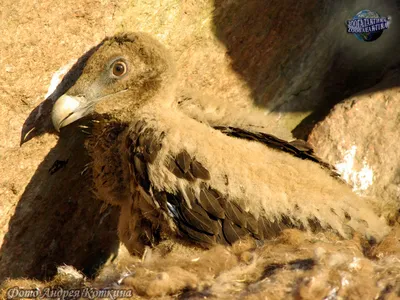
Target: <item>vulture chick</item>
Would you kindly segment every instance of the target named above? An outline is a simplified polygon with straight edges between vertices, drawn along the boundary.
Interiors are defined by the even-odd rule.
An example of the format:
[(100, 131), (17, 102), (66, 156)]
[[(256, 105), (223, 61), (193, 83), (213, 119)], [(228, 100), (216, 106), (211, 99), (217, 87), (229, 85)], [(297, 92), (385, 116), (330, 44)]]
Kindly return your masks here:
[(101, 199), (109, 203), (120, 206), (119, 237), (132, 254), (141, 254), (146, 246), (153, 246), (165, 238), (174, 238), (183, 242), (208, 247), (216, 243), (229, 244), (248, 236), (261, 240), (274, 237), (283, 229), (294, 227), (309, 231), (330, 230), (344, 238), (350, 237), (356, 231), (370, 239), (379, 240), (388, 231), (385, 222), (377, 216), (368, 202), (355, 195), (350, 188), (337, 179), (328, 166), (315, 157), (311, 149), (303, 142), (289, 143), (267, 134), (231, 127), (213, 127), (191, 116), (179, 107), (179, 98), (176, 92), (176, 75), (173, 61), (164, 47), (150, 36), (143, 33), (122, 34), (106, 39), (88, 60), (81, 75), (73, 86), (55, 102), (52, 113), (52, 121), (57, 130), (84, 117), (90, 118), (91, 134), (85, 144), (93, 160), (92, 168), (96, 195)]

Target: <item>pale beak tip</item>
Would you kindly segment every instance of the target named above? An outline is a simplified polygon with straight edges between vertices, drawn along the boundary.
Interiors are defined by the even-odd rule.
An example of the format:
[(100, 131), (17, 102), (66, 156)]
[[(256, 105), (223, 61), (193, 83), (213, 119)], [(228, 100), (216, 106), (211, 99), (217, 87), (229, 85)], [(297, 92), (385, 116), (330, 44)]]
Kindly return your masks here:
[(56, 101), (53, 107), (51, 115), (54, 128), (59, 132), (61, 127), (65, 126), (72, 122), (73, 122), (74, 118), (70, 118), (77, 110), (81, 104), (76, 98), (68, 95), (63, 95)]

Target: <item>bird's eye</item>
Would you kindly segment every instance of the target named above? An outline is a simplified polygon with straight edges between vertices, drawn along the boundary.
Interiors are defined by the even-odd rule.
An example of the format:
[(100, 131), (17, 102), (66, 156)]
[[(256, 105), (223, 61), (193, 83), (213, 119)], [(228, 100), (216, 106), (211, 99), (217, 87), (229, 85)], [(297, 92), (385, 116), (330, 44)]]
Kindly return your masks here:
[(125, 63), (121, 61), (119, 61), (114, 63), (112, 68), (112, 72), (114, 76), (119, 77), (123, 76), (127, 71), (127, 67)]

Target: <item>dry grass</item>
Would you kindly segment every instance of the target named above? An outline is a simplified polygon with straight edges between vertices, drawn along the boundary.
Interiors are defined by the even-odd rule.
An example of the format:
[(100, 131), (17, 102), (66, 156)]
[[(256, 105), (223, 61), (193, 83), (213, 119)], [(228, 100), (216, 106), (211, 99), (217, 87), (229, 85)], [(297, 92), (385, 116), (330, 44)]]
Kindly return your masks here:
[(200, 250), (166, 241), (154, 249), (148, 249), (142, 258), (130, 256), (124, 247), (121, 247), (118, 257), (113, 261), (109, 261), (93, 280), (86, 279), (72, 268), (59, 269), (59, 274), (49, 283), (25, 280), (8, 280), (2, 285), (3, 290), (15, 286), (27, 288), (50, 286), (61, 286), (67, 288), (83, 287), (133, 289), (134, 293), (132, 299), (143, 298), (173, 297), (183, 299), (189, 297), (195, 299), (204, 297), (228, 299), (321, 299), (326, 298), (363, 299), (394, 299), (400, 295), (400, 271), (399, 248), (400, 228), (396, 228), (386, 240), (376, 247), (367, 248), (357, 236), (352, 240), (339, 240), (333, 236), (325, 235), (313, 236), (297, 230), (286, 230), (277, 239), (258, 246), (251, 241), (244, 241), (231, 247), (218, 246), (209, 250)]

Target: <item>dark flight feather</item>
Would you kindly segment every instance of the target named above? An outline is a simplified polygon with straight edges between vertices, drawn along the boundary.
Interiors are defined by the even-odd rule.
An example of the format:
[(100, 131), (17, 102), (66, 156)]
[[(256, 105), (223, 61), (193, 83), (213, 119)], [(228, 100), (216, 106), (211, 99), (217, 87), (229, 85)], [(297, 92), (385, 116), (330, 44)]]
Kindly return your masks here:
[(216, 242), (215, 236), (207, 234), (206, 233), (197, 231), (191, 228), (183, 223), (179, 223), (178, 226), (183, 234), (190, 238), (191, 240), (196, 242), (201, 245), (204, 246), (208, 247), (214, 245)]
[(220, 199), (221, 197), (217, 191), (210, 189), (206, 188), (204, 185), (200, 192), (199, 204), (205, 209), (208, 213), (217, 218), (224, 219), (225, 217), (225, 212), (221, 205), (220, 204)]
[(172, 157), (167, 165), (167, 166), (170, 171), (171, 172), (176, 176), (179, 178), (183, 178), (184, 177), (184, 173), (182, 171), (178, 166), (176, 162)]
[(183, 173), (185, 173), (189, 170), (190, 166), (191, 160), (190, 156), (186, 150), (184, 150), (178, 154), (176, 158), (176, 162), (179, 167)]
[(226, 216), (233, 222), (237, 225), (243, 228), (247, 227), (246, 226), (246, 214), (234, 203), (230, 201), (223, 201), (222, 204), (224, 208)]
[(249, 234), (246, 230), (238, 226), (226, 218), (224, 221), (223, 219), (223, 232), (226, 239), (230, 244), (232, 244), (241, 238)]
[(193, 190), (190, 186), (187, 186), (185, 189), (186, 194), (189, 199), (190, 203), (195, 202), (196, 200), (195, 194)]
[(216, 221), (211, 219), (207, 214), (202, 207), (195, 203), (191, 203), (191, 209), (183, 202), (180, 207), (183, 216), (186, 222), (196, 228), (198, 231), (202, 231), (211, 234), (215, 234), (218, 232), (217, 225)]
[(195, 160), (194, 159), (191, 163), (190, 168), (191, 172), (196, 178), (205, 180), (209, 180), (210, 179), (210, 175), (209, 172), (206, 168), (205, 169), (201, 163)]
[(257, 236), (259, 231), (258, 223), (254, 216), (252, 214), (248, 213), (246, 213), (246, 229), (248, 229), (253, 235)]
[(234, 127), (222, 126), (215, 126), (213, 128), (229, 136), (249, 140), (256, 141), (261, 143), (271, 148), (288, 153), (296, 157), (303, 159), (309, 160), (317, 163), (330, 172), (331, 176), (343, 182), (336, 170), (335, 167), (325, 162), (315, 155), (314, 151), (309, 143), (302, 140), (296, 140), (289, 142), (278, 138), (270, 134), (259, 132), (254, 132), (239, 128)]
[[(205, 167), (185, 150), (175, 155), (170, 154), (166, 165), (169, 171), (177, 177), (185, 180), (189, 183), (201, 179), (200, 190), (197, 196), (190, 184), (186, 186), (184, 192), (171, 193), (163, 190), (156, 190), (150, 181), (148, 174), (148, 167), (154, 160), (162, 146), (163, 134), (159, 135), (152, 129), (145, 128), (147, 123), (138, 121), (133, 128), (138, 132), (131, 131), (124, 142), (130, 153), (129, 160), (133, 167), (134, 175), (139, 185), (142, 189), (140, 205), (135, 207), (141, 211), (135, 215), (143, 219), (153, 218), (153, 222), (159, 222), (160, 215), (152, 211), (154, 202), (158, 203), (160, 209), (165, 212), (168, 217), (173, 219), (177, 227), (179, 235), (185, 237), (202, 246), (207, 247), (215, 243), (230, 244), (249, 235), (257, 239), (273, 238), (278, 235), (281, 230), (295, 226), (289, 218), (284, 216), (273, 221), (268, 220), (264, 217), (256, 218), (250, 213), (245, 211), (229, 199), (229, 195), (224, 196), (217, 190), (209, 186), (207, 182), (210, 178), (210, 173)], [(313, 158), (312, 151), (307, 144), (297, 141), (293, 145), (266, 134), (248, 132), (243, 130), (229, 127), (220, 130), (226, 134), (248, 139), (255, 140), (305, 159)], [(153, 245), (157, 238), (153, 238), (148, 234), (159, 232), (154, 228), (147, 228), (140, 236), (144, 243)]]

